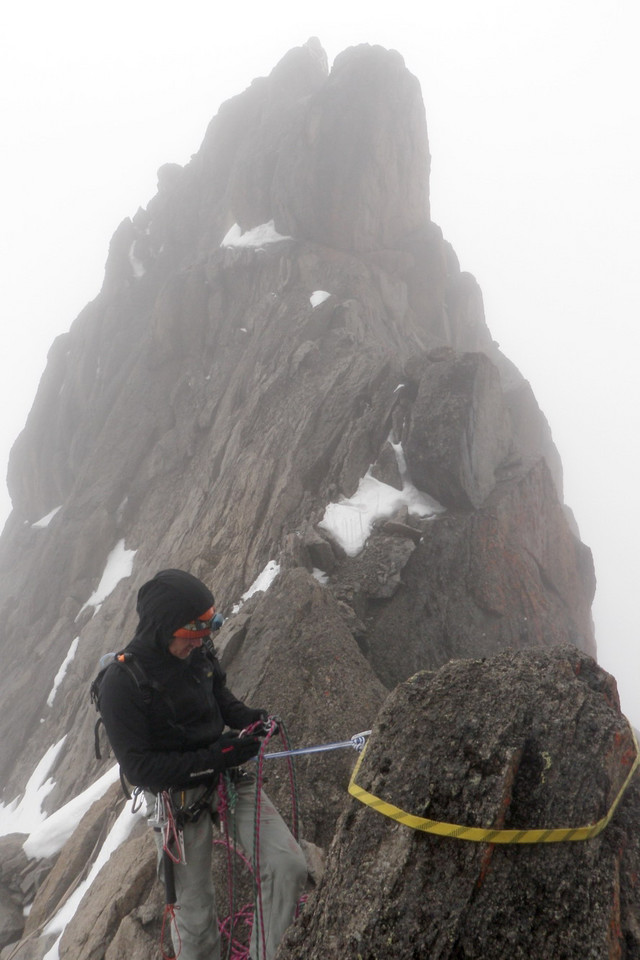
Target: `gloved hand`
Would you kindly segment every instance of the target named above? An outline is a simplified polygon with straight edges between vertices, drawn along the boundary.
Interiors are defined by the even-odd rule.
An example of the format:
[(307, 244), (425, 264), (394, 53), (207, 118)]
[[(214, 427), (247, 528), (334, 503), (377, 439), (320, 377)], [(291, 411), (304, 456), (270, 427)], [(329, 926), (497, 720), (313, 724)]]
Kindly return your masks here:
[(254, 723), (261, 722), (266, 722), (268, 718), (268, 712), (264, 709), (256, 709), (248, 707), (244, 707), (244, 709), (240, 710), (233, 714), (233, 722), (243, 729)]
[(223, 734), (210, 748), (213, 755), (215, 765), (223, 770), (241, 765), (254, 757), (258, 754), (261, 744), (260, 738), (253, 735), (248, 735), (241, 737), (235, 732), (231, 731)]
[[(263, 709), (255, 709), (247, 708), (247, 714), (252, 716), (252, 719), (244, 725), (248, 727), (250, 723), (262, 722), (265, 726), (264, 729), (256, 730), (254, 735), (259, 736), (265, 736), (269, 728), (269, 716), (267, 710)], [(273, 730), (273, 734), (277, 734), (281, 731), (277, 722)]]

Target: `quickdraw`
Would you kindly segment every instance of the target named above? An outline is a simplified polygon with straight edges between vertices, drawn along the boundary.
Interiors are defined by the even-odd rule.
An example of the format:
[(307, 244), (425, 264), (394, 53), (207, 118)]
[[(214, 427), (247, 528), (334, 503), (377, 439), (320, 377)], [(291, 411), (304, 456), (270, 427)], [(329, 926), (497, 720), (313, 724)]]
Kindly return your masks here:
[(368, 730), (355, 735), (348, 740), (323, 744), (314, 746), (286, 750), (277, 752), (267, 753), (263, 755), (262, 759), (276, 759), (306, 754), (328, 751), (350, 747), (359, 752), (363, 750), (366, 742), (366, 738), (372, 733)]

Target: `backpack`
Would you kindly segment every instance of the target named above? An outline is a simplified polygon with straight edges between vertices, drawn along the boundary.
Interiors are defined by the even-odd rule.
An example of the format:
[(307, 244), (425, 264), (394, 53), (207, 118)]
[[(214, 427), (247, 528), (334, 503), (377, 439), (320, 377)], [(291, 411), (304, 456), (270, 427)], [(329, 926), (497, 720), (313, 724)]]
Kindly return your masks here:
[(103, 678), (110, 666), (115, 663), (124, 668), (135, 681), (142, 695), (144, 703), (151, 703), (152, 690), (156, 688), (160, 689), (160, 685), (151, 681), (134, 655), (128, 652), (121, 651), (107, 653), (100, 658), (98, 665), (98, 672), (90, 687), (90, 699), (99, 715), (94, 726), (94, 747), (96, 759), (103, 759), (100, 749), (100, 727), (104, 725), (100, 710), (100, 691)]
[[(94, 728), (94, 748), (96, 759), (103, 759), (100, 747), (100, 728), (105, 726), (100, 711), (100, 691), (103, 678), (109, 667), (115, 664), (126, 670), (136, 683), (140, 691), (145, 704), (150, 704), (154, 688), (159, 691), (163, 689), (160, 684), (150, 679), (137, 659), (132, 653), (122, 651), (107, 653), (100, 658), (98, 665), (98, 672), (90, 686), (90, 700), (94, 705), (98, 715)], [(131, 799), (131, 792), (121, 770), (120, 771), (120, 780), (123, 791), (127, 799)]]

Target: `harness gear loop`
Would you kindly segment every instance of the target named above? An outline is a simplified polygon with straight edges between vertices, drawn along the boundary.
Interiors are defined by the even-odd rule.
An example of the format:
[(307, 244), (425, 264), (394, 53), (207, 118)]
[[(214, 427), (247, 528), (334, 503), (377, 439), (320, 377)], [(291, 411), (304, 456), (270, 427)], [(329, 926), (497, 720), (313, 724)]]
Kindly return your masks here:
[[(166, 903), (163, 914), (159, 946), (163, 960), (177, 960), (181, 952), (182, 944), (179, 929), (176, 920), (176, 907), (174, 903)], [(176, 941), (178, 945), (176, 954), (172, 948), (170, 954), (165, 949), (165, 940), (167, 924), (168, 919), (168, 929), (174, 928)]]

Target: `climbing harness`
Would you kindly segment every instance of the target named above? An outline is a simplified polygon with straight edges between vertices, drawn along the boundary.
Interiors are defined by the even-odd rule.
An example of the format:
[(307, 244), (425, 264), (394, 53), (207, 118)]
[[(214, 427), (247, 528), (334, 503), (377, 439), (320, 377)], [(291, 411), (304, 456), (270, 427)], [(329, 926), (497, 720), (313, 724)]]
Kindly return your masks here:
[(609, 823), (618, 805), (636, 772), (640, 763), (640, 752), (634, 731), (630, 728), (635, 749), (635, 756), (631, 768), (618, 793), (605, 816), (595, 823), (575, 828), (527, 829), (486, 829), (436, 821), (411, 814), (383, 800), (360, 787), (356, 781), (364, 756), (364, 750), (359, 756), (348, 786), (349, 793), (356, 799), (385, 816), (414, 829), (441, 836), (475, 842), (506, 844), (533, 844), (589, 840), (598, 835)]
[(174, 865), (180, 863), (187, 864), (184, 841), (184, 825), (189, 822), (196, 822), (203, 812), (209, 808), (217, 785), (213, 785), (206, 788), (200, 796), (190, 804), (186, 806), (186, 794), (184, 790), (165, 790), (157, 794), (153, 815), (149, 821), (151, 826), (162, 835), (162, 853), (163, 875), (165, 890), (165, 902), (160, 939), (160, 948), (163, 958), (172, 959), (165, 951), (166, 933), (173, 927), (178, 945), (180, 945), (180, 935), (175, 916), (177, 899), (175, 884)]

